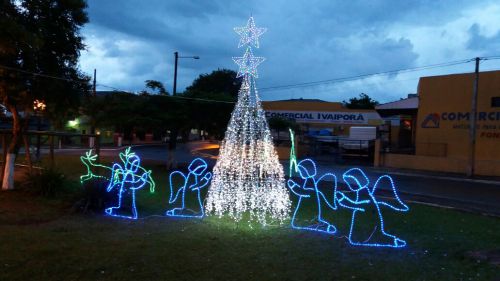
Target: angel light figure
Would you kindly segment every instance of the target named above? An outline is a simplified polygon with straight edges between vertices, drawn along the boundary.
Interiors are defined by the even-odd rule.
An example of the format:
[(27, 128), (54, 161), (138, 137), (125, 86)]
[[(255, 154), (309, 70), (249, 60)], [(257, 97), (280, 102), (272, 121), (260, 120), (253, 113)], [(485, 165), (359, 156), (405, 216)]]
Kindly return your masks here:
[[(405, 241), (397, 237), (386, 232), (384, 226), (384, 219), (381, 211), (381, 207), (387, 207), (394, 211), (405, 212), (409, 210), (408, 206), (402, 202), (398, 195), (392, 178), (388, 175), (380, 176), (372, 187), (369, 186), (370, 182), (365, 173), (360, 168), (351, 168), (343, 174), (343, 178), (348, 187), (355, 195), (355, 199), (349, 199), (345, 194), (339, 202), (340, 206), (352, 209), (352, 207), (345, 205), (344, 202), (353, 201), (357, 203), (359, 207), (353, 210), (348, 239), (352, 245), (370, 246), (377, 247), (389, 247), (400, 248), (406, 245)], [(388, 186), (395, 204), (387, 202), (382, 200), (377, 192), (383, 184)], [(363, 229), (356, 224), (359, 220), (370, 223), (374, 229), (373, 233), (368, 233), (364, 234)], [(371, 214), (375, 212), (378, 217), (378, 221), (373, 221)]]
[[(210, 182), (212, 175), (210, 172), (206, 172), (208, 167), (207, 163), (202, 158), (197, 158), (192, 161), (188, 167), (188, 174), (186, 175), (179, 171), (175, 171), (170, 174), (170, 191), (169, 204), (177, 204), (179, 207), (172, 208), (166, 212), (166, 216), (179, 217), (192, 217), (201, 218), (204, 216), (204, 212), (200, 193), (200, 189), (204, 187)], [(186, 203), (192, 203), (191, 209), (187, 207)]]
[[(151, 177), (151, 172), (144, 169), (140, 164), (140, 158), (134, 153), (130, 152), (130, 147), (126, 149), (126, 151), (118, 154), (123, 164), (123, 168), (120, 164), (115, 163), (112, 168), (112, 174), (107, 189), (108, 193), (115, 188), (118, 188), (118, 205), (113, 207), (107, 208), (105, 211), (108, 215), (125, 218), (133, 219), (137, 219), (138, 216), (136, 207), (135, 192), (147, 184), (149, 184), (151, 192), (154, 192), (155, 184)], [(138, 176), (138, 172), (142, 172), (142, 174)]]
[[(322, 213), (322, 204), (326, 204), (329, 209), (334, 210), (338, 208), (336, 201), (337, 185), (337, 179), (335, 175), (331, 173), (327, 173), (317, 179), (315, 179), (317, 173), (316, 164), (310, 159), (304, 159), (297, 164), (299, 176), (303, 180), (301, 184), (297, 183), (292, 179), (288, 180), (287, 185), (293, 193), (299, 197), (299, 200), (295, 209), (291, 222), (292, 228), (299, 229), (303, 229), (333, 234), (337, 231), (335, 226), (323, 218)], [(307, 209), (312, 209), (308, 206), (312, 206), (315, 210), (315, 216), (312, 223), (309, 220), (307, 223), (303, 223), (297, 220), (297, 216), (305, 217), (306, 215)], [(331, 190), (319, 191), (318, 184), (323, 181), (327, 182), (328, 181), (333, 183)], [(325, 195), (325, 192), (328, 192), (329, 196)]]

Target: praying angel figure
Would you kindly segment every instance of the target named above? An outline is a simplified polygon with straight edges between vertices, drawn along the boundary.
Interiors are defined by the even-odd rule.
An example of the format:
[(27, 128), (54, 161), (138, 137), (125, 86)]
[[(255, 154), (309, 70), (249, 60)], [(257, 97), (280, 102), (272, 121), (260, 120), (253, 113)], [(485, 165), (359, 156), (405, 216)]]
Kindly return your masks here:
[[(406, 245), (405, 241), (397, 237), (386, 232), (382, 212), (382, 208), (387, 208), (394, 211), (405, 212), (409, 210), (408, 206), (402, 202), (398, 195), (392, 178), (388, 175), (384, 175), (379, 177), (373, 186), (369, 186), (370, 182), (365, 173), (360, 168), (354, 168), (347, 171), (343, 174), (343, 178), (348, 187), (354, 194), (355, 199), (350, 199), (344, 194), (339, 201), (339, 205), (353, 210), (350, 229), (348, 238), (350, 243), (354, 245), (380, 247), (389, 247), (400, 248)], [(388, 202), (388, 200), (380, 197), (377, 193), (383, 185), (387, 186), (386, 190), (390, 191), (390, 197), (393, 202)], [(346, 205), (347, 202), (354, 203), (359, 207), (352, 208), (352, 205)], [(373, 218), (372, 214), (376, 214), (378, 220)], [(362, 221), (364, 225), (357, 224), (358, 221)], [(366, 232), (367, 228), (372, 232)]]
[[(130, 147), (119, 155), (124, 166), (116, 163), (112, 166), (112, 174), (107, 189), (108, 193), (109, 192), (116, 188), (118, 191), (118, 205), (116, 206), (105, 209), (105, 211), (108, 215), (125, 218), (136, 219), (138, 218), (135, 199), (135, 192), (147, 184), (150, 186), (150, 191), (154, 193), (155, 184), (151, 176), (151, 171), (147, 171), (142, 167), (140, 165), (140, 158), (134, 153), (130, 152)], [(141, 175), (137, 174), (141, 172), (143, 173)]]
[(186, 175), (179, 171), (175, 171), (170, 174), (170, 191), (169, 204), (175, 204), (178, 206), (167, 211), (165, 215), (175, 217), (193, 217), (202, 218), (204, 215), (204, 211), (200, 193), (200, 189), (206, 186), (210, 182), (212, 175), (210, 172), (206, 172), (208, 167), (207, 163), (202, 158), (197, 158), (192, 161), (188, 167), (188, 174)]
[[(315, 179), (317, 172), (315, 163), (310, 159), (303, 159), (297, 165), (299, 174), (302, 182), (298, 183), (291, 179), (288, 180), (287, 185), (292, 192), (300, 198), (293, 214), (291, 224), (294, 229), (303, 229), (328, 233), (331, 234), (335, 233), (337, 230), (335, 226), (323, 218), (322, 213), (322, 204), (325, 204), (330, 210), (336, 210), (337, 206), (335, 198), (335, 194), (337, 189), (337, 180), (335, 175), (330, 173), (325, 174), (319, 178)], [(315, 216), (312, 222), (308, 221), (305, 223), (297, 220), (297, 216), (304, 217), (308, 216), (307, 211), (308, 207), (305, 205), (314, 206), (315, 210)], [(318, 185), (321, 181), (331, 181), (333, 186), (332, 188), (326, 191), (331, 196), (326, 196), (325, 193), (319, 190)]]

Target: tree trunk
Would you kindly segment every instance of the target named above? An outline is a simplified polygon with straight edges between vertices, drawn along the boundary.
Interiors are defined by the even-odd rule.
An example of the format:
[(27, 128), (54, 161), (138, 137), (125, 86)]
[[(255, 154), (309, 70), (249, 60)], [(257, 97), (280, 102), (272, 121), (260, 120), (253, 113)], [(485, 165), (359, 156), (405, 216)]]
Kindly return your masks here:
[(2, 190), (9, 190), (14, 189), (14, 183), (15, 161), (19, 148), (19, 141), (21, 134), (21, 122), (19, 114), (15, 106), (10, 105), (8, 108), (12, 114), (13, 122), (12, 137), (8, 148), (6, 161), (4, 171), (2, 185)]
[(12, 153), (8, 153), (6, 159), (6, 161), (4, 167), (4, 174), (2, 184), (2, 190), (10, 190), (14, 189), (14, 170), (15, 164), (16, 154)]

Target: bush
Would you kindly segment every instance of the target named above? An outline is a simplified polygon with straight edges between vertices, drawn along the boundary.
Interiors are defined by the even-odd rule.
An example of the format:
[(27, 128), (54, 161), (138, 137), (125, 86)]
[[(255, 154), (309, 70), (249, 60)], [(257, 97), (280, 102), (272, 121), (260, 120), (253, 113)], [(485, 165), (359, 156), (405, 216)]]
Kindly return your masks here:
[(91, 212), (102, 213), (106, 207), (108, 207), (116, 195), (112, 192), (107, 192), (106, 189), (109, 181), (103, 179), (99, 179), (95, 178), (97, 179), (88, 180), (82, 183), (82, 194), (80, 200), (76, 202), (74, 206), (74, 210), (85, 213)]
[(28, 176), (25, 186), (31, 191), (35, 193), (44, 197), (51, 198), (55, 197), (63, 193), (65, 189), (65, 179), (64, 174), (54, 169), (50, 168), (51, 169), (44, 169), (37, 173)]

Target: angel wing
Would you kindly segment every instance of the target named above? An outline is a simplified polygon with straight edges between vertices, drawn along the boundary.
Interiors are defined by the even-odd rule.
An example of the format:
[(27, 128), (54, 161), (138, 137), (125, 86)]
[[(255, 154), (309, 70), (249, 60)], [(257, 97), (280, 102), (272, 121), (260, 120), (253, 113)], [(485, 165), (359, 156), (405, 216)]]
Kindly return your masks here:
[[(386, 206), (394, 210), (399, 211), (405, 212), (409, 210), (409, 208), (400, 198), (393, 180), (391, 176), (387, 175), (381, 175), (377, 180), (373, 186), (373, 188), (369, 191), (372, 196), (377, 200), (377, 204)], [(389, 198), (390, 196), (392, 202), (388, 202), (384, 201), (387, 196), (381, 197), (380, 194), (380, 190), (386, 191), (390, 193)]]
[(122, 166), (116, 163), (112, 165), (112, 173), (106, 190), (109, 192), (110, 191), (114, 188), (115, 185), (123, 183), (122, 182), (123, 180), (124, 179), (119, 177), (123, 177), (124, 172)]
[(315, 184), (321, 198), (331, 209), (336, 210), (337, 208), (336, 192), (337, 190), (337, 177), (332, 173), (326, 173), (316, 180)]
[(183, 190), (186, 186), (187, 178), (182, 172), (179, 171), (175, 171), (170, 174), (169, 178), (170, 192), (169, 203), (171, 204), (176, 201), (179, 195)]

